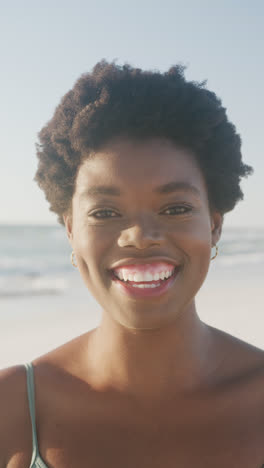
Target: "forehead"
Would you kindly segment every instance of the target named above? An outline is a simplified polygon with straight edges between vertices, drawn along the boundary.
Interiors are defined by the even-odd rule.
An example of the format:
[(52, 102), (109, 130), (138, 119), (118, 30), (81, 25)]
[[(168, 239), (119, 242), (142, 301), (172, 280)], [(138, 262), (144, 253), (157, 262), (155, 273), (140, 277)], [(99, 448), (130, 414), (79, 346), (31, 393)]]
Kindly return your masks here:
[(171, 181), (186, 182), (196, 186), (201, 191), (205, 191), (205, 183), (203, 175), (197, 163), (194, 153), (190, 150), (177, 145), (168, 140), (159, 138), (153, 138), (143, 142), (125, 139), (117, 139), (106, 145), (98, 151), (90, 155), (85, 159), (79, 170), (76, 182), (76, 192), (80, 194), (91, 186), (107, 184), (108, 185), (117, 185), (124, 190), (130, 188), (134, 190), (145, 188), (149, 188), (165, 184)]

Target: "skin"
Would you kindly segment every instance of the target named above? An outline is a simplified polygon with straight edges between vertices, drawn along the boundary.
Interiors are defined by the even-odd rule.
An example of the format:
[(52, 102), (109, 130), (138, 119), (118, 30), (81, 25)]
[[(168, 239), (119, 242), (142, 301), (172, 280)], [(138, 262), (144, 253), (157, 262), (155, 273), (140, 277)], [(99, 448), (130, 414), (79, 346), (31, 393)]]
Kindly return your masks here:
[[(85, 159), (78, 173), (72, 204), (72, 213), (64, 216), (66, 230), (84, 284), (102, 307), (102, 319), (99, 327), (84, 334), (33, 361), (38, 442), (39, 451), (47, 466), (59, 468), (90, 466), (97, 468), (138, 467), (195, 468), (260, 468), (264, 460), (263, 445), (264, 435), (264, 351), (201, 322), (196, 310), (195, 297), (205, 280), (210, 266), (211, 248), (220, 240), (223, 218), (217, 211), (210, 211), (205, 181), (192, 152), (163, 139), (154, 138), (143, 143), (118, 138), (110, 142), (98, 152)], [(32, 436), (24, 366), (16, 366), (0, 374), (0, 413), (4, 422), (0, 427), (0, 468), (29, 468), (32, 452)], [(172, 288), (162, 297), (133, 299), (121, 294), (109, 276), (108, 269), (119, 260), (128, 258), (143, 259), (157, 255), (169, 257), (181, 264), (181, 270)], [(172, 180), (191, 183), (200, 192), (198, 197), (185, 191), (165, 195), (151, 193), (153, 189)], [(123, 193), (121, 197), (93, 197), (82, 194), (95, 185), (117, 185)], [(105, 209), (114, 211), (113, 216), (97, 219), (91, 215)], [(171, 208), (184, 203), (193, 209), (183, 214)]]
[[(72, 202), (72, 214), (64, 217), (68, 238), (75, 255), (80, 274), (89, 291), (102, 306), (102, 321), (90, 341), (89, 376), (93, 375), (94, 386), (101, 389), (110, 386), (120, 391), (127, 392), (146, 402), (163, 399), (170, 394), (179, 394), (201, 385), (218, 364), (218, 358), (211, 330), (198, 318), (195, 302), (195, 296), (205, 280), (210, 265), (211, 249), (219, 242), (223, 219), (218, 211), (210, 212), (205, 180), (192, 152), (164, 139), (154, 138), (141, 143), (120, 138), (112, 141), (90, 159), (86, 159), (80, 168), (76, 181), (76, 187)], [(107, 270), (120, 259), (144, 259), (155, 255), (166, 256), (180, 263), (181, 268), (174, 286), (163, 296), (153, 298), (131, 299), (122, 294), (113, 283)], [(153, 194), (154, 188), (171, 181), (188, 182), (197, 188), (199, 195), (181, 191), (169, 194)], [(118, 186), (123, 193), (121, 197), (101, 195), (92, 197), (85, 194), (90, 187), (101, 184)], [(174, 210), (166, 211), (171, 206), (189, 205), (192, 209), (183, 214)], [(95, 219), (92, 214), (100, 209), (111, 209), (115, 213), (101, 213), (105, 218)]]

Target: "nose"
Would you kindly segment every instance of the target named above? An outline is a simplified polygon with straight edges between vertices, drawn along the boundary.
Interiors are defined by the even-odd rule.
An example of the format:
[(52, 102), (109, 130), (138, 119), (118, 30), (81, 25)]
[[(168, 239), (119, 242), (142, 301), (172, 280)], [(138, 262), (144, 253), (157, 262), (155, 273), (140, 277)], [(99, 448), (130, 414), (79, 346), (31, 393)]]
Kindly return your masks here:
[(155, 245), (160, 245), (164, 240), (164, 235), (161, 228), (157, 226), (157, 223), (152, 222), (149, 217), (145, 216), (140, 216), (140, 220), (132, 223), (130, 227), (125, 229), (121, 232), (119, 237), (118, 242), (119, 247), (133, 247), (139, 249), (144, 249), (150, 246)]

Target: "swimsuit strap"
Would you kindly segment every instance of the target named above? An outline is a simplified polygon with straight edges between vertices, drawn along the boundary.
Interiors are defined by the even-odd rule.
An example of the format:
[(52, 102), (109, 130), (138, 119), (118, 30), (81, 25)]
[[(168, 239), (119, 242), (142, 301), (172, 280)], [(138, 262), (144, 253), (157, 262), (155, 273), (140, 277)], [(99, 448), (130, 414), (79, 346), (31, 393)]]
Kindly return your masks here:
[(31, 464), (39, 454), (37, 438), (36, 426), (35, 415), (35, 403), (34, 382), (34, 372), (32, 362), (24, 364), (25, 368), (26, 366), (27, 376), (27, 389), (29, 405), (30, 413), (32, 428), (33, 448), (32, 459)]

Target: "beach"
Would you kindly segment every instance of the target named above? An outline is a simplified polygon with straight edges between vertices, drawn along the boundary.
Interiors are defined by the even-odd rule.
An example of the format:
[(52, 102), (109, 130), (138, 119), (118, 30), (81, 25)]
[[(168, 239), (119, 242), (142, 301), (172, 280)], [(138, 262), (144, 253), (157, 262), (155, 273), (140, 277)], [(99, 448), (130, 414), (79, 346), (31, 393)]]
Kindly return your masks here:
[[(0, 231), (0, 240), (5, 249), (0, 256), (0, 368), (25, 363), (98, 326), (100, 322), (102, 311), (101, 307), (90, 294), (78, 272), (70, 263), (70, 248), (63, 227), (15, 226), (1, 226)], [(199, 317), (206, 323), (229, 333), (264, 350), (264, 319), (263, 296), (264, 261), (264, 229), (248, 230), (236, 228), (226, 229), (219, 244), (219, 255), (211, 262), (207, 277), (196, 297), (196, 304)]]

